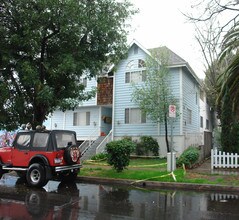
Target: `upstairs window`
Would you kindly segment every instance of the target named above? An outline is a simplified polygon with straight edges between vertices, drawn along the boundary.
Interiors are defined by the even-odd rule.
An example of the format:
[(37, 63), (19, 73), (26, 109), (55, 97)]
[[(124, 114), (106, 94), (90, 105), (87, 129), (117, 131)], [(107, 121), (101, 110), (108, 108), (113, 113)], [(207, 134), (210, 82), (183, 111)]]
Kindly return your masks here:
[(206, 119), (206, 129), (209, 130), (209, 121), (210, 120)]
[(203, 128), (203, 118), (204, 117), (200, 116), (200, 127)]
[(130, 70), (135, 68), (135, 60), (131, 60), (131, 62), (130, 60), (126, 66), (126, 70)]
[(146, 64), (144, 60), (140, 59), (138, 61), (138, 68), (142, 68), (146, 67)]
[(146, 115), (138, 108), (126, 108), (125, 111), (125, 124), (137, 124), (146, 123)]
[(133, 71), (131, 72), (126, 72), (125, 75), (125, 83), (135, 83), (144, 82), (146, 79), (146, 72), (144, 71)]
[(134, 53), (135, 55), (138, 54), (138, 49), (139, 49), (137, 45), (135, 45), (134, 48)]

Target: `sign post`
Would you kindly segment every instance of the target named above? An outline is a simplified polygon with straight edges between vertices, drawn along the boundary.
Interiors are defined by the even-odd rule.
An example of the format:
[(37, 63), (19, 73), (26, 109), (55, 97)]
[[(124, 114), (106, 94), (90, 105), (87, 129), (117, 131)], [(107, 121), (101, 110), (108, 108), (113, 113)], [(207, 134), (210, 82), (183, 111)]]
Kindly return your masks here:
[(173, 172), (175, 168), (176, 164), (175, 157), (173, 157), (173, 119), (176, 118), (176, 106), (174, 105), (169, 105), (169, 115), (171, 126), (171, 145), (170, 143), (171, 147), (170, 145), (171, 149), (170, 148), (171, 152), (171, 162), (170, 171)]

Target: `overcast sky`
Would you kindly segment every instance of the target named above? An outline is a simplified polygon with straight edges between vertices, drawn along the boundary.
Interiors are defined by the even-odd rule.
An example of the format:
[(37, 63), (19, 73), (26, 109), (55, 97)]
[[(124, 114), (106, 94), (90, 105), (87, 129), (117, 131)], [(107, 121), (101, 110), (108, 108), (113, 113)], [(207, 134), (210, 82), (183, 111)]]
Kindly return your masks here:
[(141, 43), (146, 49), (162, 46), (166, 46), (187, 61), (193, 69), (200, 79), (204, 77), (204, 68), (203, 64), (204, 60), (200, 51), (200, 48), (195, 38), (194, 28), (193, 25), (188, 23), (182, 12), (186, 13), (186, 12), (190, 10), (190, 0), (130, 0), (140, 12), (134, 16), (131, 23), (132, 27), (131, 26), (132, 30), (128, 38), (130, 43), (134, 39)]

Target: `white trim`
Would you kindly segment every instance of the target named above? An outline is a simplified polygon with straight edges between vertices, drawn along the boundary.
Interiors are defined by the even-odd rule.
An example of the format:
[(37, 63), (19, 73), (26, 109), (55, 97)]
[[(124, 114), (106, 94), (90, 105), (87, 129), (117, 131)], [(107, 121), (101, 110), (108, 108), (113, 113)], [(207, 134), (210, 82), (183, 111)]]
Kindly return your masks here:
[(129, 45), (129, 50), (133, 45), (134, 44), (135, 44), (144, 51), (147, 55), (151, 56), (150, 52), (137, 41), (138, 40), (133, 39), (133, 40)]
[(180, 91), (180, 96), (179, 100), (181, 101), (179, 101), (181, 117), (180, 122), (180, 135), (183, 135), (183, 73), (182, 68), (180, 68), (180, 72), (179, 74), (180, 80), (179, 78), (180, 82), (180, 87), (179, 85)]
[(116, 87), (115, 83), (116, 79), (116, 74), (117, 70), (114, 74), (113, 81), (113, 90), (112, 105), (112, 129), (111, 127), (112, 131), (112, 140), (114, 140), (114, 136), (115, 124), (115, 91)]

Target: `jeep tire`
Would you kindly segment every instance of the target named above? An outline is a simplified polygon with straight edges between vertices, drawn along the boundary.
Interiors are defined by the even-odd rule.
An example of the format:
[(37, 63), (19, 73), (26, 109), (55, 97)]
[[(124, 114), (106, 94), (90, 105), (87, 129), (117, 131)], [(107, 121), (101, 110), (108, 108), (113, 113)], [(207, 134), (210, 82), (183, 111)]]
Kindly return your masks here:
[(64, 154), (64, 158), (68, 165), (69, 164), (73, 164), (77, 163), (78, 159), (79, 161), (80, 155), (80, 151), (78, 146), (76, 145), (70, 145), (72, 146), (68, 146), (65, 150)]
[(48, 181), (46, 178), (46, 174), (44, 168), (41, 164), (35, 163), (29, 167), (29, 168), (27, 172), (26, 179), (27, 177), (27, 182), (30, 186), (37, 187), (42, 187), (46, 185)]

